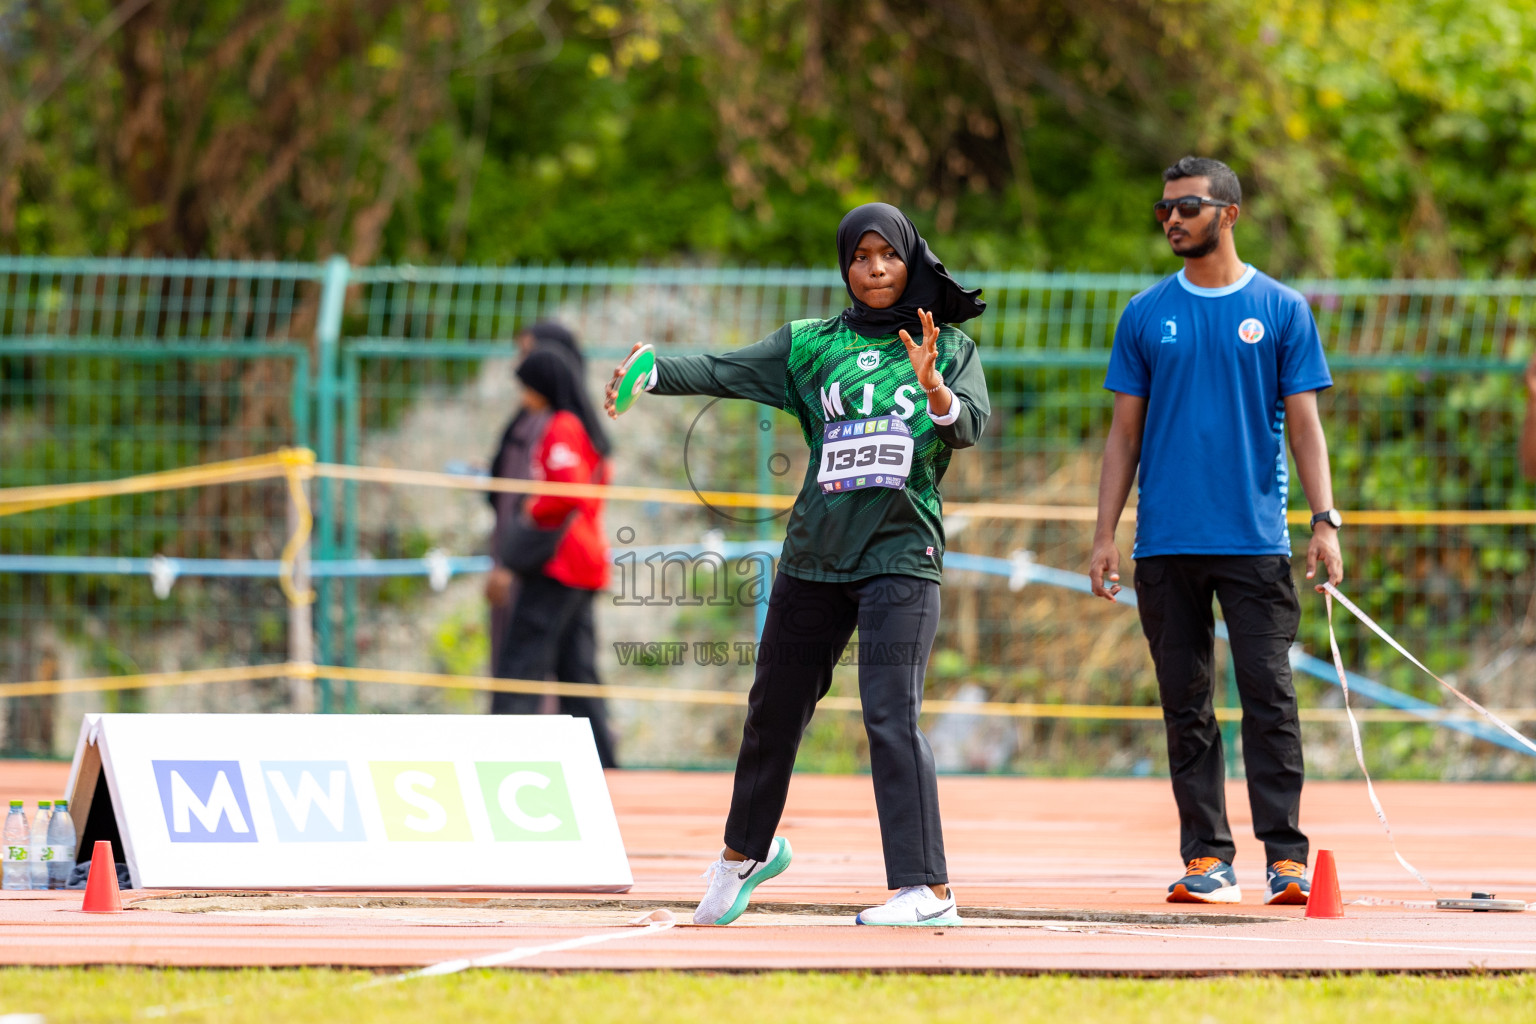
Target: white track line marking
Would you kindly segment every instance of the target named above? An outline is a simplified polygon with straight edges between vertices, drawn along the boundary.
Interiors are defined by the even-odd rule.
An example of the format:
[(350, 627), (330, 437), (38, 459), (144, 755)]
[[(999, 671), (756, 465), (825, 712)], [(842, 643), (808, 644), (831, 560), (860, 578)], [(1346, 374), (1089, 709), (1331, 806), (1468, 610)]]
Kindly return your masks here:
[(473, 958), (461, 958), (442, 962), (416, 971), (381, 978), (367, 984), (372, 985), (446, 975), (477, 968), (498, 966), (532, 958), (540, 955), (640, 937), (673, 928), (676, 920), (651, 921), (642, 928), (592, 934), (541, 946), (521, 947)]
[[(541, 946), (521, 947), (472, 958), (462, 958), (441, 962), (415, 971), (379, 977), (355, 986), (353, 991), (420, 978), (449, 975), (469, 969), (497, 966), (529, 959), (544, 954), (645, 936), (670, 929), (677, 924), (671, 912), (663, 910), (653, 912), (640, 920), (645, 922), (643, 927), (592, 934)], [(145, 1017), (162, 1018), (182, 1013), (231, 1005), (236, 997), (228, 996), (220, 1000), (164, 1006), (145, 1007), (142, 1013)], [(282, 993), (273, 998), (287, 998)]]

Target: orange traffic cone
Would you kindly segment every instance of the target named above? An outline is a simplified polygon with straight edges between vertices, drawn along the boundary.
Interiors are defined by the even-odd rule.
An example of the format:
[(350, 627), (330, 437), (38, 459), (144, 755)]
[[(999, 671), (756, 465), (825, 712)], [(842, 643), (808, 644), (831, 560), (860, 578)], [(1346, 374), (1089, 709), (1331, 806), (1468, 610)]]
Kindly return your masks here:
[(98, 839), (95, 843), (81, 911), (88, 913), (114, 913), (123, 911), (111, 841)]
[(1310, 919), (1337, 919), (1345, 917), (1333, 851), (1320, 849), (1317, 854), (1305, 916)]

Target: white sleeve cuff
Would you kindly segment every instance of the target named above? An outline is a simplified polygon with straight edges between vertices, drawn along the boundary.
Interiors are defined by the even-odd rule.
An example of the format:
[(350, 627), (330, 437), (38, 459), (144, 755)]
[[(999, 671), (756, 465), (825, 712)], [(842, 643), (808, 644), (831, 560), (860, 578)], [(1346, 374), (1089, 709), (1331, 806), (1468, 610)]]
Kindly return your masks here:
[(957, 421), (960, 410), (960, 399), (951, 389), (951, 402), (949, 411), (943, 416), (936, 415), (932, 412), (931, 404), (928, 408), (928, 414), (933, 423), (937, 425), (951, 425)]
[(644, 388), (647, 392), (651, 390), (656, 386), (657, 380), (657, 369), (653, 366)]

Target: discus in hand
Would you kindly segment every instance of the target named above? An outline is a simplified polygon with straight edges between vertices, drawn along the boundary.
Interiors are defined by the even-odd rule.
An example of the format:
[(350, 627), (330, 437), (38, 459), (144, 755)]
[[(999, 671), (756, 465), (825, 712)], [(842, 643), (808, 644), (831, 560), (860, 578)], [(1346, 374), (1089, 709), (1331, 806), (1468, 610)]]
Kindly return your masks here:
[(639, 394), (643, 393), (655, 366), (654, 346), (644, 345), (632, 353), (618, 369), (620, 379), (615, 392), (614, 406), (617, 413), (621, 414), (625, 412), (633, 405)]

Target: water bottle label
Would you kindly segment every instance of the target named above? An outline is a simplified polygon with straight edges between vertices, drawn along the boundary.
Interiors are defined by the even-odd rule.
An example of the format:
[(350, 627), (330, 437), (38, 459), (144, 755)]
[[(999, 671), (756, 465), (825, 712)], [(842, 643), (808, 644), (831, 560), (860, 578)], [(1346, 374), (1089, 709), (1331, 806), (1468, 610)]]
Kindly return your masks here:
[(8, 845), (6, 848), (5, 859), (9, 861), (25, 861), (29, 860), (28, 849), (25, 845)]
[(66, 845), (49, 845), (43, 849), (43, 859), (46, 861), (63, 861), (72, 859), (73, 855), (73, 849)]

